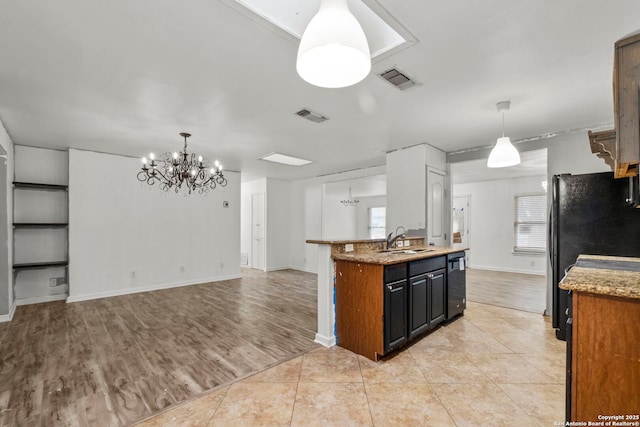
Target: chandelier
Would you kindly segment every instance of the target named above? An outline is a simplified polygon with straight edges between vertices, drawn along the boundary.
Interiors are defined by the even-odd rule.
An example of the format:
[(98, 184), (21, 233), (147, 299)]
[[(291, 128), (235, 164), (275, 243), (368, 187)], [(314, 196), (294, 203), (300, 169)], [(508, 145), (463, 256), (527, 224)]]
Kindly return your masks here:
[(226, 186), (227, 181), (222, 172), (222, 165), (216, 160), (213, 167), (209, 168), (205, 165), (205, 161), (202, 156), (187, 153), (187, 138), (192, 136), (188, 133), (179, 133), (184, 139), (184, 148), (182, 152), (166, 153), (157, 161), (153, 153), (149, 153), (149, 159), (143, 157), (141, 170), (137, 175), (138, 180), (154, 186), (156, 180), (163, 191), (174, 189), (177, 194), (184, 183), (190, 193), (196, 190), (200, 193), (207, 192), (211, 189), (215, 189), (218, 185), (222, 187)]
[(342, 200), (341, 201), (342, 204), (346, 207), (354, 207), (360, 202), (358, 199), (354, 199), (352, 195), (352, 191), (350, 186), (349, 188), (348, 193), (348, 199)]

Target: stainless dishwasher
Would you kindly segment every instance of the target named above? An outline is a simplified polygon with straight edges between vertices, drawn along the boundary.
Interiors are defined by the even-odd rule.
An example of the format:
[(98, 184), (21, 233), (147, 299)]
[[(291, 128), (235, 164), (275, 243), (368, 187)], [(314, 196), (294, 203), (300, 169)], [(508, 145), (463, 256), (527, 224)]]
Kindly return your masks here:
[(466, 306), (466, 262), (465, 251), (447, 254), (447, 292), (448, 296), (447, 313), (447, 320), (451, 319), (456, 316), (463, 313)]

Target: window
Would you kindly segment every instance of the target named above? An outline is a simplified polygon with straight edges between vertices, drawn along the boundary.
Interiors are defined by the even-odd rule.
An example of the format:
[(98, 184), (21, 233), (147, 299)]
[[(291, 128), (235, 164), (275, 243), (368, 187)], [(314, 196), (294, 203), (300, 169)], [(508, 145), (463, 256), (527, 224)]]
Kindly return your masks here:
[(523, 195), (515, 197), (514, 247), (514, 251), (539, 252), (546, 252), (546, 226), (547, 204), (547, 194), (536, 194), (534, 195)]
[(368, 209), (369, 213), (369, 237), (373, 239), (384, 238), (386, 237), (386, 207), (372, 207)]

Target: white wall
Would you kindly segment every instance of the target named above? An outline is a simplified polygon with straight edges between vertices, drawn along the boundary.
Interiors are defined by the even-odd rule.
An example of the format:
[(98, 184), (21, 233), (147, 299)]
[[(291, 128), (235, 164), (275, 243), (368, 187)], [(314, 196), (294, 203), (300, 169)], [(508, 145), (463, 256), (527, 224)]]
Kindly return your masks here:
[(6, 321), (11, 320), (15, 306), (15, 301), (13, 287), (13, 273), (12, 269), (13, 263), (12, 249), (13, 235), (13, 209), (12, 184), (14, 173), (14, 146), (10, 137), (6, 131), (2, 122), (0, 120), (0, 145), (6, 153), (6, 159), (0, 159), (0, 161), (4, 161), (6, 165), (6, 174), (0, 178), (0, 183), (4, 190), (0, 192), (4, 194), (0, 208), (4, 212), (0, 216), (3, 220), (0, 225), (5, 230), (0, 235), (7, 236), (6, 241), (2, 242), (3, 248), (0, 252), (0, 262), (2, 266), (0, 269), (1, 278), (0, 279), (0, 321)]
[(289, 268), (289, 250), (290, 216), (289, 205), (290, 207), (290, 182), (281, 180), (267, 179), (266, 204), (266, 221), (267, 225), (266, 234), (266, 270), (270, 271)]
[(517, 254), (513, 253), (514, 239), (514, 196), (523, 194), (544, 193), (541, 184), (547, 177), (539, 176), (507, 180), (497, 180), (453, 185), (453, 196), (471, 195), (471, 205), (470, 232), (471, 244), (469, 252), (470, 267), (483, 269), (544, 275), (546, 271), (546, 254)]
[(355, 239), (365, 239), (369, 238), (369, 209), (373, 207), (386, 207), (386, 195), (381, 196), (359, 197), (360, 202), (356, 207), (356, 232)]
[[(227, 187), (214, 189), (205, 195), (165, 193), (158, 188), (135, 180), (140, 164), (138, 159), (70, 149), (69, 154), (69, 209), (70, 301), (76, 301), (238, 277), (240, 273), (240, 173), (225, 171), (228, 182)], [(223, 201), (229, 201), (229, 208), (223, 208)]]
[(329, 183), (323, 185), (322, 208), (322, 239), (355, 239), (357, 236), (357, 211), (353, 206), (345, 207), (340, 201), (348, 198), (348, 193), (339, 194), (327, 191), (327, 186), (332, 185)]
[(385, 165), (308, 179), (290, 182), (290, 195), (289, 216), (290, 220), (289, 231), (289, 264), (292, 268), (317, 273), (317, 245), (304, 243), (309, 239), (324, 239), (322, 219), (323, 201), (323, 184), (331, 182), (342, 181), (363, 177), (371, 177), (385, 173)]
[[(260, 179), (258, 180), (250, 181), (241, 184), (241, 243), (240, 252), (247, 255), (247, 265), (252, 267), (252, 197), (256, 194), (266, 194), (267, 188), (266, 179)], [(277, 212), (283, 212), (280, 208)]]
[(404, 226), (409, 235), (426, 236), (426, 154), (425, 145), (421, 144), (388, 153), (386, 157), (387, 183), (386, 198), (387, 202), (386, 217), (386, 229), (393, 232), (399, 226)]

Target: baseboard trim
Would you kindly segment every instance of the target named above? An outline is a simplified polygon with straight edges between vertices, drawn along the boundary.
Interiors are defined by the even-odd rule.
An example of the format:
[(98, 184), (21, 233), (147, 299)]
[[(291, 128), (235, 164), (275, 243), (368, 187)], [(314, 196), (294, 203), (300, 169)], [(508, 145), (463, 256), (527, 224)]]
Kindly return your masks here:
[(0, 323), (7, 322), (11, 321), (13, 318), (15, 312), (16, 306), (15, 300), (10, 307), (9, 309), (9, 313), (4, 315), (0, 315)]
[(523, 270), (509, 269), (501, 268), (497, 267), (475, 266), (468, 266), (469, 269), (488, 271), (493, 271), (511, 273), (527, 274), (541, 276), (546, 276), (546, 272), (536, 272)]
[(56, 301), (67, 300), (67, 294), (58, 294), (56, 295), (49, 295), (45, 296), (28, 298), (20, 299), (16, 299), (15, 303), (17, 306), (21, 306), (42, 303)]
[(234, 274), (232, 275), (221, 276), (210, 278), (205, 278), (189, 281), (154, 285), (136, 288), (128, 288), (89, 294), (69, 296), (66, 301), (70, 303), (98, 299), (112, 297), (159, 290), (181, 287), (228, 280), (241, 278), (241, 274)]
[(305, 267), (295, 266), (290, 266), (292, 267), (288, 267), (291, 269), (308, 273), (317, 274), (317, 271)]
[(276, 267), (270, 267), (265, 269), (264, 271), (266, 272), (270, 272), (284, 270), (292, 268), (289, 266), (278, 266)]
[(314, 342), (315, 342), (324, 346), (325, 347), (332, 347), (336, 345), (336, 337), (334, 336), (324, 336), (317, 333), (315, 336)]

